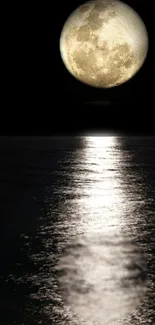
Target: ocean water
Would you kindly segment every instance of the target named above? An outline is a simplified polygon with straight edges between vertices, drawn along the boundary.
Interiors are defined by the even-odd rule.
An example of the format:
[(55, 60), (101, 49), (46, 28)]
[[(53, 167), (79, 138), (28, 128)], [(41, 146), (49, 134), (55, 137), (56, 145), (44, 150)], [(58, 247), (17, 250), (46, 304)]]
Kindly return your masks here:
[(155, 137), (147, 137), (91, 136), (86, 135), (75, 137), (0, 137), (0, 312), (1, 324), (10, 325), (52, 325), (142, 325), (155, 324), (155, 174)]

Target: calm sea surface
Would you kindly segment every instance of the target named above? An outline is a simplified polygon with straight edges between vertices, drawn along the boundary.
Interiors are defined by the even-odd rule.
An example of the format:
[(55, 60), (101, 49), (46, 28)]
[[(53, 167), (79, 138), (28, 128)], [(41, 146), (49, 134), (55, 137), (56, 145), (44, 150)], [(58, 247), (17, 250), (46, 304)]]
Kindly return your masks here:
[(27, 138), (0, 138), (0, 312), (1, 324), (8, 325), (144, 325), (155, 325), (155, 167), (155, 137), (131, 137), (81, 136), (83, 137)]

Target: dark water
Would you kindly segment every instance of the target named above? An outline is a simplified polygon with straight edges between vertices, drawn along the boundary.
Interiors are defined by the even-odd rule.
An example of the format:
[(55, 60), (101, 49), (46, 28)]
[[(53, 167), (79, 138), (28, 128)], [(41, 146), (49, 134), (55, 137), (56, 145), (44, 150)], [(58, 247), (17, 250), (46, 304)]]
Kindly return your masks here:
[(33, 138), (0, 138), (0, 296), (0, 309), (1, 324), (34, 325), (42, 324), (47, 325), (54, 324), (69, 325), (142, 325), (155, 324), (155, 207), (155, 138), (135, 137), (87, 137)]

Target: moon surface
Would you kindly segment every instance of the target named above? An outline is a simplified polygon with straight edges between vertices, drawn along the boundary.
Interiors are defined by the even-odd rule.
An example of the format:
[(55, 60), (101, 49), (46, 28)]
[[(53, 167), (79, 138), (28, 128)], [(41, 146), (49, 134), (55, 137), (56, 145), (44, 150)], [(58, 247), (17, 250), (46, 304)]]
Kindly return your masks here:
[(85, 3), (80, 6), (69, 16), (64, 25), (60, 37), (60, 52), (63, 63), (68, 70), (75, 78), (84, 83), (94, 87), (104, 88), (108, 88), (123, 84), (133, 77), (141, 68), (147, 56), (148, 48), (148, 34), (144, 23), (138, 14), (129, 6), (121, 1), (113, 0), (93, 0)]

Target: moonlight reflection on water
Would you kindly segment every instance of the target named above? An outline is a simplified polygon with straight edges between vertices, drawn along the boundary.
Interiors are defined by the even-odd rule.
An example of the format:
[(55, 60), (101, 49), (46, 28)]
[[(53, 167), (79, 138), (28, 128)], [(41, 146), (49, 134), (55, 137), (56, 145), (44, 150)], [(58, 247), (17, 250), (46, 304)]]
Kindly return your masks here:
[(64, 299), (81, 322), (86, 320), (90, 324), (111, 324), (132, 313), (139, 305), (147, 287), (144, 262), (138, 248), (127, 238), (112, 237), (102, 232), (92, 233), (85, 236), (77, 238), (66, 250), (57, 267), (58, 276), (60, 288)]
[[(80, 217), (77, 226), (83, 234), (82, 236), (77, 236), (65, 250), (56, 268), (61, 292), (64, 299), (78, 318), (82, 325), (84, 320), (89, 322), (86, 324), (112, 324), (113, 321), (120, 324), (120, 319), (135, 311), (139, 305), (147, 286), (144, 261), (139, 249), (128, 237), (125, 231), (126, 225), (126, 208), (130, 209), (131, 213), (133, 208), (132, 204), (128, 205), (127, 191), (121, 185), (124, 176), (121, 170), (121, 158), (120, 151), (113, 151), (112, 147), (117, 145), (117, 137), (87, 137), (83, 160), (84, 166), (87, 166), (85, 173), (79, 175), (78, 172), (74, 174), (75, 188), (77, 199), (74, 203), (76, 206), (76, 212)], [(83, 186), (81, 187), (76, 185), (82, 180)], [(80, 197), (77, 195), (80, 191)]]

